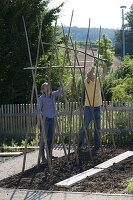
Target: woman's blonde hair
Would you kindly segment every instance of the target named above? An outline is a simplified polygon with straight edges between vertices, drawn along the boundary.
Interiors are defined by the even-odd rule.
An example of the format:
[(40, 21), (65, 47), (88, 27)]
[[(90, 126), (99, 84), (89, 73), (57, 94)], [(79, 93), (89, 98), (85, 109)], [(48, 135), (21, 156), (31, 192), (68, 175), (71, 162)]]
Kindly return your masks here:
[(41, 92), (43, 92), (44, 86), (48, 86), (49, 85), (48, 82), (44, 82), (41, 86)]

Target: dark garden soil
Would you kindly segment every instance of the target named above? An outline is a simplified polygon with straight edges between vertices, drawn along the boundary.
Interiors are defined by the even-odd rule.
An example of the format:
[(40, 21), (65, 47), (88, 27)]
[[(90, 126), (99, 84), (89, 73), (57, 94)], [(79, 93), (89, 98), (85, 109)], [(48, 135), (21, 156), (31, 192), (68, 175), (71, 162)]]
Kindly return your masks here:
[(113, 147), (105, 146), (101, 149), (97, 150), (96, 151), (92, 149), (92, 155), (94, 162), (90, 159), (90, 154), (86, 149), (78, 154), (79, 160), (79, 165), (76, 164), (75, 154), (73, 152), (70, 156), (69, 163), (68, 165), (65, 157), (56, 158), (52, 161), (53, 175), (50, 175), (47, 164), (41, 165), (37, 168), (36, 166), (33, 168), (26, 171), (22, 174), (21, 173), (0, 181), (0, 187), (9, 188), (33, 189), (46, 190), (62, 191), (85, 192), (101, 192), (106, 193), (104, 192), (119, 193), (127, 193), (126, 186), (125, 182), (133, 176), (133, 156), (130, 157), (102, 171), (77, 183), (69, 188), (63, 188), (55, 186), (55, 182), (56, 183), (77, 174), (89, 169), (115, 156), (128, 150), (133, 150), (133, 145), (129, 147), (126, 146), (122, 147), (117, 147), (115, 151)]

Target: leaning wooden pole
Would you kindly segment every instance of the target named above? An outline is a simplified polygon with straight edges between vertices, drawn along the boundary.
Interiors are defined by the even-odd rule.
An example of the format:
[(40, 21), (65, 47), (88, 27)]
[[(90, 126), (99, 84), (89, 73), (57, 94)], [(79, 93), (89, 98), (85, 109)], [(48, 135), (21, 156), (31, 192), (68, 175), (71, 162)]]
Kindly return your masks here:
[[(87, 52), (88, 41), (90, 30), (90, 20), (89, 18), (89, 22), (88, 29), (86, 39), (85, 49), (85, 53), (84, 56), (85, 54), (84, 61), (84, 76), (86, 71), (86, 66)], [(90, 142), (88, 136), (87, 130), (84, 123), (84, 119), (83, 122), (83, 127), (84, 129), (87, 142), (87, 144), (90, 156), (93, 162), (94, 165), (94, 159), (93, 159), (90, 147)], [(87, 96), (89, 103), (90, 103), (89, 95), (85, 86), (84, 85), (84, 80), (82, 75), (83, 90), (84, 91), (86, 91), (84, 92), (88, 95)]]
[[(101, 79), (99, 74), (99, 70), (97, 68), (97, 73), (99, 78), (101, 91), (102, 93), (103, 99), (105, 102), (105, 98), (102, 85)], [(106, 113), (108, 123), (109, 121), (109, 127), (111, 131), (111, 129), (110, 122), (108, 113), (107, 108), (107, 107), (108, 106), (104, 105)], [(114, 137), (112, 133), (111, 133), (113, 145), (114, 147), (115, 150), (116, 148)], [(94, 52), (92, 48), (90, 40), (89, 39), (91, 49), (92, 51), (94, 57)], [(98, 55), (99, 59), (97, 60), (96, 61), (96, 65), (98, 64), (97, 61), (100, 61), (100, 57)], [(101, 61), (104, 62), (106, 65), (106, 60), (103, 60), (105, 61)], [(100, 45), (100, 39), (99, 40), (99, 47)], [(99, 38), (100, 38), (100, 34), (99, 33)], [(99, 68), (97, 66), (95, 67)]]
[[(39, 54), (40, 50), (41, 38), (42, 30), (42, 26), (43, 20), (42, 20), (40, 28), (38, 23), (39, 32), (38, 41), (37, 51), (36, 60), (35, 67), (35, 71), (33, 71), (33, 73), (36, 80), (36, 77), (37, 69)], [(33, 102), (34, 91), (36, 82), (33, 81), (32, 90), (31, 98), (31, 102)], [(36, 99), (38, 95), (35, 90), (36, 95)], [(32, 64), (31, 66), (33, 66)]]
[[(65, 47), (68, 47), (68, 43), (70, 36), (70, 34), (72, 23), (74, 10), (72, 10), (71, 19), (70, 18), (70, 23), (67, 35), (67, 40), (63, 40), (65, 41)], [(64, 56), (63, 65), (63, 67), (66, 59), (66, 54), (68, 57), (69, 58), (68, 48), (65, 48), (65, 52)], [(62, 26), (63, 35), (65, 36), (63, 25)]]
[[(24, 156), (23, 162), (22, 173), (23, 173), (25, 169), (26, 159), (26, 155), (27, 151), (26, 153), (27, 149), (28, 137), (28, 129), (26, 132), (25, 143)], [(30, 65), (33, 66), (31, 57), (30, 48), (29, 46), (27, 33), (26, 28), (24, 17), (22, 17), (23, 21), (24, 27), (26, 38), (28, 50), (29, 55)], [(29, 127), (30, 120), (29, 119), (27, 124), (28, 124)]]
[[(87, 141), (89, 153), (90, 155), (90, 157), (94, 165), (94, 159), (93, 159), (90, 147), (90, 144), (88, 139), (87, 132), (86, 128), (84, 126), (84, 129)], [(80, 73), (83, 85), (84, 85), (84, 72), (81, 71), (81, 69), (80, 69)], [(75, 60), (78, 64), (80, 66), (76, 52), (75, 53)], [(72, 40), (71, 38), (71, 43), (74, 51), (74, 45)], [(79, 104), (79, 99), (78, 102)], [(82, 107), (83, 109), (83, 104)], [(89, 97), (88, 96), (88, 98), (89, 98)], [(78, 148), (78, 147), (77, 146), (77, 148)]]
[[(68, 46), (68, 47), (60, 45), (56, 45), (56, 47), (64, 49), (68, 48), (66, 49), (69, 50), (73, 51), (73, 48), (72, 48)], [(86, 55), (97, 60), (98, 60), (98, 58), (97, 57), (92, 55), (87, 52), (86, 51)], [(80, 53), (85, 54), (85, 52), (78, 49), (77, 48), (77, 52)], [(105, 62), (108, 60), (100, 58), (99, 59), (99, 61), (103, 61)], [(50, 43), (44, 42), (43, 43), (43, 44), (52, 45)]]
[[(29, 42), (26, 28), (24, 17), (22, 17), (23, 21), (24, 27), (26, 38), (28, 50), (30, 63), (31, 67), (33, 66), (31, 55), (30, 50)], [(26, 153), (28, 138), (28, 132), (26, 132), (26, 138), (25, 145), (24, 158), (23, 163), (22, 172), (24, 172), (26, 160)], [(35, 75), (33, 71), (32, 69), (32, 75), (34, 87), (32, 87), (32, 92), (35, 87), (35, 91), (37, 102), (38, 100), (38, 95), (37, 88), (36, 84)], [(43, 120), (41, 117), (41, 126), (44, 133), (44, 139), (46, 142), (46, 137), (44, 128), (43, 127)], [(48, 163), (51, 174), (52, 173), (52, 169), (51, 164), (49, 157), (48, 158)], [(46, 148), (48, 152), (48, 148), (46, 143)]]
[[(42, 134), (45, 145), (46, 152), (47, 156), (48, 164), (51, 175), (52, 173), (52, 166), (51, 159), (52, 161), (50, 153), (48, 149), (46, 136), (45, 130), (44, 126), (45, 128), (45, 121), (46, 113), (43, 118), (41, 114), (40, 116), (41, 124), (41, 134)], [(37, 54), (35, 68), (35, 73), (34, 75), (36, 76), (38, 61), (39, 55), (40, 45), (42, 45), (42, 37), (41, 39), (42, 32), (42, 28), (43, 20), (42, 18), (41, 24), (39, 27), (39, 23), (37, 19), (38, 31), (39, 29), (38, 43)], [(40, 162), (40, 155), (41, 149), (39, 148), (38, 162), (38, 166)], [(38, 100), (38, 96), (36, 91), (35, 89), (37, 101), (38, 103), (37, 103), (39, 107), (40, 107)], [(36, 81), (34, 81), (33, 83), (33, 87), (34, 89), (34, 84), (36, 84)], [(43, 48), (43, 52), (44, 54), (44, 50)], [(47, 107), (47, 105), (44, 106)]]
[[(74, 90), (77, 92), (77, 91), (75, 80), (76, 76), (75, 78), (75, 72), (76, 60), (76, 56), (74, 56), (74, 70), (71, 69), (73, 78), (73, 89), (71, 89), (73, 95)], [(76, 146), (76, 142), (78, 141), (76, 135), (74, 138), (74, 150), (76, 159), (76, 163), (79, 164), (79, 159), (77, 150), (78, 151), (77, 149), (79, 148), (77, 148), (78, 146), (77, 144), (77, 147)], [(77, 55), (76, 50), (76, 41), (75, 43), (75, 48), (74, 55)], [(74, 102), (74, 99), (71, 101)], [(77, 94), (76, 92), (76, 96)]]
[(101, 33), (101, 25), (100, 27), (99, 34), (99, 38), (98, 53), (98, 60), (96, 62), (96, 72), (94, 85), (94, 89), (93, 102), (93, 115), (95, 127), (96, 130), (99, 138), (100, 140), (100, 146), (103, 153), (103, 148), (101, 143), (101, 139), (97, 126), (95, 117), (94, 112), (94, 106), (96, 91), (96, 83), (98, 75), (99, 65), (100, 51), (100, 47)]
[[(66, 56), (68, 56), (68, 60), (70, 60), (69, 56), (68, 47), (67, 49), (70, 36), (70, 33), (72, 22), (74, 10), (72, 10), (72, 12), (70, 22), (69, 29), (67, 35), (67, 40), (65, 40), (65, 48), (66, 46), (64, 56), (63, 65), (64, 67), (66, 60)], [(72, 116), (71, 118), (72, 112), (70, 116), (68, 116), (68, 124), (70, 125), (69, 140), (68, 156), (69, 157), (70, 156), (70, 152), (71, 140), (71, 130)], [(62, 26), (63, 35), (65, 38), (65, 35), (63, 25)], [(67, 103), (66, 94), (65, 96), (65, 105)]]
[[(71, 134), (72, 130), (72, 122), (73, 108), (71, 107), (72, 105), (72, 103), (70, 103), (70, 116), (68, 116), (68, 125), (70, 126), (69, 139), (68, 155), (68, 157), (70, 156), (71, 142), (72, 136), (72, 132)], [(68, 46), (68, 42), (70, 35), (70, 30), (72, 22), (73, 13), (72, 11), (71, 23), (70, 21), (70, 26), (68, 34), (68, 38), (67, 42), (65, 42), (66, 49), (67, 51), (66, 50), (65, 53), (66, 56), (66, 52), (67, 52), (68, 59), (71, 66), (71, 63), (68, 50), (67, 48)], [(76, 157), (76, 161), (78, 165), (79, 163), (77, 152), (76, 144), (74, 142), (74, 149)], [(75, 64), (76, 64), (74, 61), (74, 72), (71, 67), (71, 69), (73, 80), (75, 80)], [(63, 35), (65, 37), (64, 29), (62, 25)]]
[[(64, 154), (65, 155), (68, 167), (69, 167), (67, 153), (64, 141), (64, 137), (63, 135), (62, 143)], [(57, 65), (59, 64), (59, 60), (57, 52), (57, 48), (55, 47), (53, 42), (52, 43), (52, 51), (56, 50), (55, 51), (56, 55), (56, 59)], [(59, 134), (60, 133), (61, 133), (59, 126), (58, 120), (57, 117), (57, 113), (55, 117), (56, 126)], [(56, 29), (57, 22), (56, 20), (54, 31), (53, 37), (53, 41), (54, 41), (55, 41)], [(56, 110), (56, 105), (54, 102), (54, 107)], [(53, 140), (52, 142), (52, 147), (53, 145)], [(51, 60), (51, 64), (52, 66), (52, 62)], [(61, 80), (60, 81), (61, 83)]]
[[(54, 34), (51, 36), (53, 36), (52, 39), (52, 55), (54, 54), (53, 53), (55, 49), (55, 44), (54, 43), (55, 39), (56, 29), (57, 21), (56, 21), (54, 29)], [(57, 116), (55, 116), (55, 120), (57, 127), (57, 128), (59, 132), (59, 127), (58, 123)], [(67, 155), (66, 152), (65, 146), (64, 142), (62, 142), (63, 146), (63, 148), (65, 156)], [(44, 53), (44, 48), (42, 40), (42, 38), (40, 38), (42, 50), (43, 50), (43, 55)], [(54, 56), (51, 56), (50, 64), (50, 68), (52, 65), (52, 61), (53, 57)], [(39, 164), (40, 158), (40, 153), (39, 151), (38, 162)], [(37, 18), (38, 30), (39, 28), (39, 23)], [(57, 52), (56, 50), (56, 56), (58, 61), (58, 59)], [(50, 82), (50, 73), (48, 79), (49, 77), (49, 84)], [(53, 146), (53, 139), (52, 141), (52, 148)], [(56, 105), (54, 103), (54, 105), (56, 109)], [(68, 161), (67, 159), (67, 163), (68, 165)]]

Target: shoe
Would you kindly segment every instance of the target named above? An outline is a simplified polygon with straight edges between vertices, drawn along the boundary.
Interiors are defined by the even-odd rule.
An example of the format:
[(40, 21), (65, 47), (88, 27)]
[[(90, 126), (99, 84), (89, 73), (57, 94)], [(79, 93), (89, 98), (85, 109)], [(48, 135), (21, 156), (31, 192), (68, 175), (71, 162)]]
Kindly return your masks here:
[(53, 156), (52, 155), (52, 159), (57, 159), (59, 157)]
[(83, 146), (79, 146), (77, 150), (78, 153), (79, 151), (79, 153), (85, 150), (85, 147)]

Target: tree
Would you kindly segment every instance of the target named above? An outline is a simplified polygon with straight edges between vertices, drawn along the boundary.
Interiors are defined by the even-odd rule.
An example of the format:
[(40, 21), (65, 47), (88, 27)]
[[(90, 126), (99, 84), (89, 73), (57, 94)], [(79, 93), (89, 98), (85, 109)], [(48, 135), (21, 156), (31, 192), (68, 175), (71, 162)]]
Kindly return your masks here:
[(120, 30), (116, 30), (115, 33), (115, 55), (118, 56), (122, 56), (123, 54), (123, 50), (122, 47), (123, 49), (122, 40), (122, 31)]
[[(24, 17), (26, 24), (29, 41), (31, 51), (31, 55), (33, 62), (33, 66), (36, 61), (37, 48), (38, 42), (38, 33), (37, 16), (40, 22), (43, 17), (42, 34), (42, 40), (47, 43), (50, 43), (52, 39), (52, 22), (58, 18), (58, 14), (60, 11), (62, 5), (54, 9), (48, 10), (48, 6), (49, 0), (33, 0), (29, 1), (23, 0), (13, 0), (15, 1), (10, 0), (6, 1), (7, 0), (0, 0), (0, 28), (1, 26), (0, 33), (0, 67), (0, 104), (5, 103), (25, 103), (29, 102), (32, 86), (32, 78), (31, 71), (24, 70), (25, 67), (29, 67), (30, 65), (27, 48), (27, 45), (25, 36), (23, 23), (22, 16)], [(46, 54), (50, 49), (50, 45), (44, 45), (44, 53)], [(42, 51), (40, 51), (39, 58), (42, 54)]]
[(113, 71), (108, 74), (108, 76), (106, 76), (104, 81), (103, 82), (103, 87), (105, 98), (105, 99), (109, 101), (110, 100), (132, 100), (133, 96), (133, 78), (132, 80), (133, 74), (133, 61), (129, 56), (125, 56), (121, 61), (120, 65), (117, 68), (113, 73)]
[(115, 87), (116, 85), (116, 80), (114, 74), (113, 70), (112, 72), (111, 70), (107, 76), (106, 75), (103, 81), (103, 88), (104, 96), (106, 100), (106, 101), (110, 101), (112, 98), (112, 87)]
[[(113, 50), (113, 46), (112, 42), (108, 37), (106, 34), (103, 34), (101, 39), (100, 40), (99, 54), (101, 55), (101, 58), (106, 60), (106, 64), (108, 72), (110, 69), (111, 64), (112, 66), (113, 61), (113, 57), (114, 55)], [(97, 41), (97, 45), (99, 42), (99, 41)]]
[(123, 79), (127, 77), (128, 77), (132, 78), (133, 76), (133, 61), (130, 56), (125, 56), (121, 61), (120, 67), (119, 65), (116, 70), (114, 75), (116, 79)]
[(130, 8), (130, 11), (126, 13), (126, 19), (128, 23), (128, 25), (132, 31), (133, 29), (133, 3)]
[(132, 100), (133, 96), (133, 79), (131, 78), (125, 78), (123, 79), (119, 79), (119, 80), (118, 84), (114, 87), (111, 88), (112, 92), (112, 100), (123, 101)]
[[(133, 42), (133, 5), (132, 6), (131, 4), (130, 11), (125, 14), (126, 16), (127, 24), (125, 24), (125, 53), (128, 55), (132, 55), (133, 57), (133, 50), (132, 46)], [(119, 56), (122, 56), (122, 30), (117, 30), (115, 33), (115, 40), (116, 38), (115, 47), (115, 54)]]

